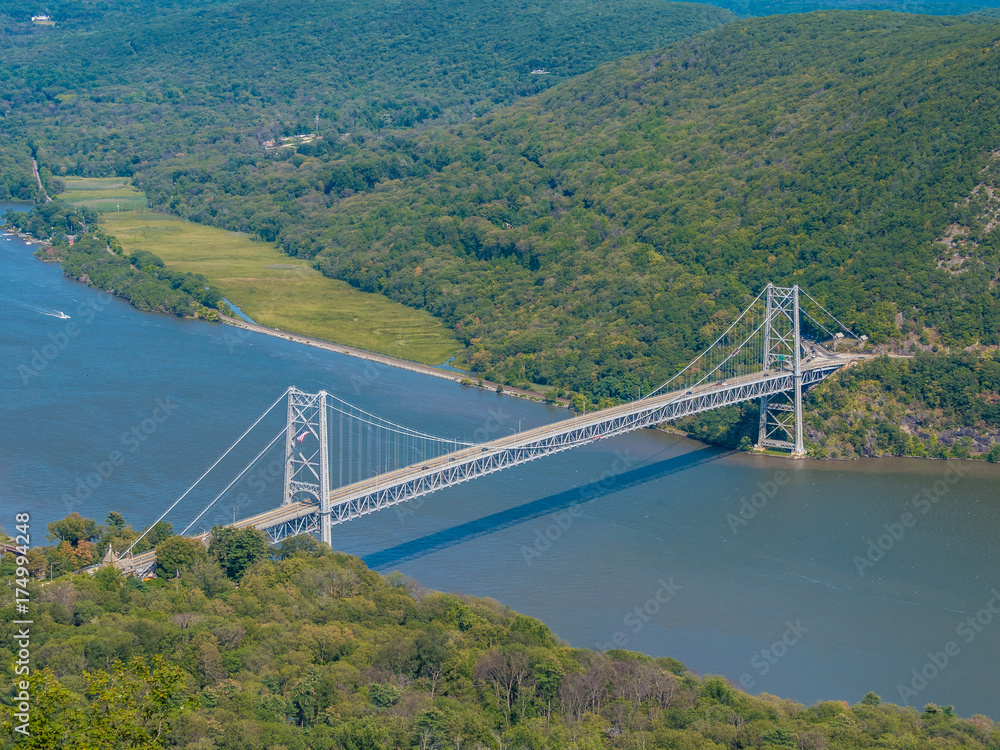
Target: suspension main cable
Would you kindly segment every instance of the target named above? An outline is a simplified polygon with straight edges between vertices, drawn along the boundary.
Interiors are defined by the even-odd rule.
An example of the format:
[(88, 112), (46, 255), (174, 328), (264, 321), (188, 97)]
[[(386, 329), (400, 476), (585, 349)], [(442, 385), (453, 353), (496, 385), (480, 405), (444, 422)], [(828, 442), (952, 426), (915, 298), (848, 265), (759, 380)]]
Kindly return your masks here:
[(274, 444), (281, 437), (286, 433), (286, 427), (283, 427), (267, 445), (250, 462), (198, 515), (180, 534), (184, 535), (237, 481), (242, 478), (245, 474)]
[(761, 299), (762, 295), (767, 291), (766, 286), (754, 299), (750, 304), (732, 324), (707, 348), (686, 366), (673, 376), (658, 387), (645, 396), (648, 397), (654, 395), (661, 390), (707, 355), (719, 342), (723, 340), (736, 325), (740, 323), (745, 316), (751, 311), (756, 303)]
[(814, 323), (832, 338), (834, 337), (834, 334), (815, 318), (811, 314), (806, 311), (803, 311), (806, 316)]
[(820, 308), (823, 312), (836, 322), (841, 328), (853, 337), (857, 339), (860, 338), (827, 310), (806, 291), (800, 287), (800, 289), (804, 295)]
[[(713, 369), (706, 373), (703, 377), (689, 386), (688, 390), (696, 387), (702, 383), (718, 370), (730, 358), (735, 355), (730, 355), (727, 359), (720, 363)], [(755, 335), (764, 327), (766, 321), (762, 321), (759, 326), (745, 338), (738, 348), (742, 350), (745, 345), (752, 340)], [(685, 393), (679, 390), (676, 395), (668, 401), (660, 405), (660, 407), (668, 405), (677, 402)]]
[[(393, 426), (417, 436), (428, 437), (436, 440), (441, 439), (436, 436), (421, 432), (405, 426), (390, 421), (378, 415), (367, 411), (328, 392), (330, 398), (378, 422)], [(354, 416), (349, 414), (348, 416)]]
[(270, 405), (216, 461), (163, 512), (158, 519), (145, 530), (122, 554), (118, 559), (120, 560), (133, 549), (136, 544), (142, 539), (183, 499), (248, 435), (264, 418), (279, 403), (286, 397), (291, 388), (289, 387)]
[[(732, 354), (720, 363), (713, 369), (709, 371), (691, 387), (694, 387), (703, 383), (706, 379), (719, 370), (726, 361), (733, 356)], [(764, 326), (766, 321), (760, 324), (753, 332), (751, 332), (737, 348), (741, 350)]]
[(441, 443), (453, 443), (468, 447), (476, 446), (478, 444), (460, 441), (450, 438), (445, 438), (413, 430), (404, 426), (395, 424), (376, 415), (372, 415), (359, 409), (357, 410), (379, 421), (371, 421), (346, 411), (342, 410), (331, 404), (327, 404), (329, 409), (355, 420), (389, 432), (430, 440)]

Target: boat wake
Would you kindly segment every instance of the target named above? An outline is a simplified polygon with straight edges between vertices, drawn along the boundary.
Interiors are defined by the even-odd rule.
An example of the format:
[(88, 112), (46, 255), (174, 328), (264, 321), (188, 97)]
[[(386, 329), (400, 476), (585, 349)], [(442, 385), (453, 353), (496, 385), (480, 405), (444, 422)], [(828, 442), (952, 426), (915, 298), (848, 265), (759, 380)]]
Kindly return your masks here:
[(66, 320), (72, 317), (60, 310), (56, 310), (48, 309), (6, 298), (0, 298), (0, 304), (4, 304), (13, 307), (21, 309), (26, 311)]

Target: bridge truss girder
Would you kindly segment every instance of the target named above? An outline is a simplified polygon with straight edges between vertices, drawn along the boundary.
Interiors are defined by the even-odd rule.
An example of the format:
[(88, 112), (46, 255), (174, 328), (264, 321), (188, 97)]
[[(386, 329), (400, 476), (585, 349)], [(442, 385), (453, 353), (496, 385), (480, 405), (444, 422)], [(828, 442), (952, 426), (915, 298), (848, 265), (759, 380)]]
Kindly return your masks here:
[(293, 537), (301, 534), (321, 532), (320, 519), (321, 515), (317, 510), (304, 515), (285, 520), (275, 525), (261, 528), (271, 544), (277, 544), (287, 538)]
[[(319, 530), (324, 537), (330, 534), (329, 527), (495, 472), (601, 439), (609, 438), (639, 429), (651, 427), (705, 411), (754, 399), (771, 398), (795, 389), (797, 375), (790, 373), (765, 373), (751, 381), (718, 386), (695, 393), (680, 395), (667, 399), (657, 398), (634, 402), (633, 411), (594, 422), (579, 418), (568, 420), (565, 431), (542, 439), (498, 447), (488, 443), (480, 454), (461, 458), (398, 482), (366, 489), (332, 503), (329, 513), (321, 513), (317, 504), (299, 509), (295, 518), (284, 518), (270, 525), (258, 525), (276, 543), (293, 534)], [(821, 381), (840, 368), (840, 363), (828, 367), (811, 369), (799, 374), (798, 379), (803, 388)]]

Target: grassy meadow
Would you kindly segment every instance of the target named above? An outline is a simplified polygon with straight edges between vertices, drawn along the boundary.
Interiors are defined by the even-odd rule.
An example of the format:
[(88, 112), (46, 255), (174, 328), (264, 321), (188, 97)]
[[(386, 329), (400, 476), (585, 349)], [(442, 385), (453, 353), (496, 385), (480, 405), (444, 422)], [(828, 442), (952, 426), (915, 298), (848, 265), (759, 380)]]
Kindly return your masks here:
[(325, 277), (307, 262), (285, 255), (272, 244), (252, 241), (247, 235), (193, 223), (174, 216), (145, 211), (146, 197), (125, 178), (88, 178), (69, 176), (62, 178), (66, 189), (58, 196), (67, 202), (101, 211), (108, 233), (116, 237), (127, 251), (148, 250), (159, 256), (167, 266), (183, 271), (203, 274), (229, 301), (262, 325), (430, 365), (440, 364), (456, 354), (461, 347), (449, 330), (429, 313), (409, 308), (379, 295), (362, 292), (343, 282)]
[(259, 324), (427, 364), (440, 364), (458, 352), (460, 345), (447, 328), (429, 314), (397, 304), (379, 295), (362, 292), (341, 281), (327, 278), (305, 261), (289, 257), (270, 244), (252, 241), (247, 235), (191, 223), (177, 217), (148, 212), (107, 213), (104, 218), (108, 233), (116, 237), (127, 251), (148, 250), (161, 257), (167, 266), (204, 275), (233, 303)]
[(127, 178), (116, 177), (108, 178), (86, 178), (69, 176), (62, 178), (66, 190), (57, 197), (78, 206), (90, 208), (102, 213), (134, 210), (146, 208), (147, 202), (144, 194), (133, 186)]

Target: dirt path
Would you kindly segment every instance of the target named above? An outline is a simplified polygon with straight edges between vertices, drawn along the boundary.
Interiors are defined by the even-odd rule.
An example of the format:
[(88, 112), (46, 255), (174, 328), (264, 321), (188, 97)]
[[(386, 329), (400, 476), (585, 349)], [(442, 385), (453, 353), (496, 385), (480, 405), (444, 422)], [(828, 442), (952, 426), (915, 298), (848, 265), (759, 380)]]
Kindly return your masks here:
[(36, 160), (31, 158), (33, 173), (39, 188), (40, 192), (44, 195), (46, 203), (52, 201), (52, 198), (48, 196), (41, 181)]

